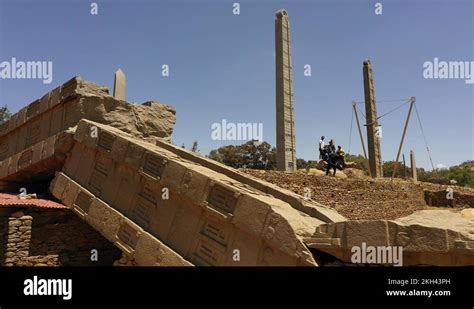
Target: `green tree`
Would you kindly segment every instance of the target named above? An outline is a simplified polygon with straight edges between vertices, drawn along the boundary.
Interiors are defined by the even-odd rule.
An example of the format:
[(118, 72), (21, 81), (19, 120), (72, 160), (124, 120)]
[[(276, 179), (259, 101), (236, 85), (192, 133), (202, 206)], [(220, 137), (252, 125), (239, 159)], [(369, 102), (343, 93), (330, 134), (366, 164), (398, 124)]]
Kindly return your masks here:
[(244, 168), (242, 167), (257, 169), (274, 169), (276, 165), (276, 149), (271, 147), (270, 143), (264, 142), (259, 142), (255, 140), (251, 140), (241, 145), (229, 145), (221, 147), (215, 150), (211, 150), (208, 157), (229, 166), (236, 168)]
[(467, 186), (474, 187), (474, 172), (473, 172), (468, 169), (458, 166), (454, 166), (449, 168), (447, 172), (446, 176), (449, 180), (455, 180), (458, 185), (463, 186)]
[[(403, 162), (399, 162), (397, 166), (397, 172), (395, 177), (398, 178), (404, 178), (406, 174), (408, 178), (411, 174), (411, 169), (408, 167), (403, 165)], [(392, 177), (394, 168), (395, 166), (395, 161), (387, 161), (383, 163), (383, 173), (384, 177)]]
[(441, 169), (437, 169), (434, 171), (426, 171), (423, 169), (417, 169), (418, 176), (418, 180), (425, 182), (429, 182), (438, 184), (449, 185), (451, 184), (451, 181), (455, 181), (457, 185), (462, 186), (466, 186), (474, 188), (474, 171), (471, 170), (467, 161), (457, 166), (453, 166), (449, 168)]
[(1, 107), (0, 108), (0, 124), (2, 124), (10, 119), (11, 115), (11, 113), (8, 108), (6, 104), (5, 106)]
[(346, 162), (354, 162), (362, 168), (362, 170), (368, 174), (368, 165), (367, 161), (363, 155), (360, 155), (346, 154), (345, 159)]
[(297, 162), (297, 169), (307, 169), (308, 167), (308, 162), (305, 160), (301, 158), (298, 158), (296, 164)]
[(306, 169), (315, 168), (317, 164), (317, 161), (315, 160), (309, 160), (307, 161), (301, 158), (298, 158), (297, 161), (297, 169)]

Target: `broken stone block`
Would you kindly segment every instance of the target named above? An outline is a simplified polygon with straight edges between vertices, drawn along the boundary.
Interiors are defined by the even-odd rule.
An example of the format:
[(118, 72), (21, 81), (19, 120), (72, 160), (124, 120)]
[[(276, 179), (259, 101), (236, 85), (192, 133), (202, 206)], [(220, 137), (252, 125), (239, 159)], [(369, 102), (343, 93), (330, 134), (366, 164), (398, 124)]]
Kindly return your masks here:
[(317, 227), (315, 232), (312, 236), (305, 239), (305, 243), (310, 247), (327, 253), (343, 261), (350, 263), (353, 256), (353, 248), (364, 246), (370, 246), (376, 248), (401, 247), (403, 252), (403, 266), (412, 265), (460, 266), (465, 265), (474, 265), (474, 222), (463, 217), (460, 213), (456, 213), (446, 210), (422, 210), (405, 217), (394, 220), (370, 220), (350, 221), (325, 224)]
[[(39, 100), (32, 103), (13, 116), (10, 120), (5, 123), (0, 131), (0, 179), (5, 187), (11, 182), (25, 181), (29, 178), (37, 178), (44, 174), (48, 177), (60, 169), (71, 145), (66, 133), (74, 132), (74, 128), (81, 119), (88, 119), (113, 126), (136, 137), (153, 142), (157, 140), (170, 141), (173, 128), (176, 120), (174, 108), (156, 101), (149, 101), (141, 105), (119, 100), (108, 94), (108, 89), (83, 80), (79, 77), (75, 77)], [(94, 132), (83, 132), (92, 136)]]
[(208, 158), (197, 155), (193, 152), (163, 141), (157, 140), (156, 145), (171, 152), (175, 155), (203, 166), (217, 173), (220, 173), (234, 180), (249, 186), (256, 191), (265, 193), (290, 205), (291, 207), (308, 215), (324, 222), (336, 222), (345, 221), (346, 218), (333, 209), (313, 201), (307, 201), (301, 196), (291, 191), (261, 180), (248, 174), (243, 174), (232, 168)]
[[(120, 213), (101, 201), (97, 200), (93, 203), (79, 199), (79, 194), (75, 200), (69, 198), (67, 206), (73, 207), (76, 213), (106, 238), (111, 241), (124, 252), (133, 256), (140, 263), (137, 265), (148, 266), (154, 266), (153, 261), (148, 250), (137, 250), (137, 245), (140, 249), (141, 239), (144, 237), (155, 246), (162, 248), (166, 247), (161, 241), (147, 233)], [(169, 266), (190, 266), (191, 264), (171, 249), (167, 248), (165, 253), (168, 257), (170, 263), (162, 264)], [(88, 196), (93, 196), (92, 194), (64, 174), (58, 173), (55, 177), (65, 179), (61, 181), (55, 181), (52, 185), (66, 181), (68, 186), (76, 186), (75, 192), (84, 192)], [(92, 203), (86, 212), (84, 210), (85, 206), (84, 202), (88, 203)], [(55, 196), (59, 199), (63, 199), (66, 196)], [(53, 193), (58, 191), (53, 188)]]
[[(15, 155), (0, 162), (0, 178), (7, 182), (28, 182), (43, 179), (48, 177), (61, 168), (65, 160), (67, 151), (72, 147), (73, 141), (71, 132), (62, 132), (58, 134), (50, 137), (45, 140), (39, 142), (39, 143), (29, 147), (19, 154)], [(2, 169), (7, 165), (9, 168)]]
[[(53, 185), (51, 191), (68, 206), (74, 206), (75, 212), (109, 239), (116, 239), (116, 245), (142, 265), (161, 265), (173, 263), (172, 255), (162, 255), (163, 249), (167, 247), (195, 265), (316, 265), (310, 252), (302, 242), (301, 237), (310, 235), (311, 229), (323, 222), (311, 216), (302, 216), (300, 212), (284, 201), (266, 193), (250, 188), (227, 176), (193, 161), (182, 160), (181, 156), (109, 126), (83, 120), (77, 126), (76, 143), (64, 165), (64, 173), (58, 173), (53, 183), (66, 188), (57, 190)], [(118, 149), (116, 145), (131, 147), (142, 156), (135, 164), (122, 156), (114, 155), (114, 149)], [(254, 258), (242, 260), (234, 258), (234, 250), (245, 250), (250, 248), (255, 254), (246, 251), (240, 254)], [(125, 191), (130, 188), (128, 207), (122, 206), (122, 183)], [(97, 127), (99, 136), (94, 140), (81, 134)], [(83, 164), (81, 169), (74, 168), (76, 154)], [(163, 199), (163, 189), (169, 190), (169, 198)], [(69, 185), (65, 185), (61, 178), (69, 177)], [(164, 243), (148, 242), (157, 237)], [(68, 186), (74, 186), (79, 189), (67, 190)], [(120, 153), (129, 153), (126, 149)], [(82, 198), (78, 192), (83, 192)]]

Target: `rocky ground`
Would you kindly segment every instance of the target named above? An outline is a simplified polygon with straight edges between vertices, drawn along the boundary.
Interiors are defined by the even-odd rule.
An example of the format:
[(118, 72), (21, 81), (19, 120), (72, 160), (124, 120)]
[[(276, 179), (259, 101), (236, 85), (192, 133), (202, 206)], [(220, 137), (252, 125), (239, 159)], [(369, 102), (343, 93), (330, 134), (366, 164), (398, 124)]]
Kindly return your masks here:
[(414, 211), (426, 208), (426, 204), (424, 199), (423, 188), (422, 184), (415, 184), (409, 181), (396, 180), (392, 182), (388, 179), (374, 181), (369, 179), (342, 178), (304, 173), (306, 172), (289, 173), (277, 171), (269, 171), (246, 169), (240, 169), (243, 172), (290, 190), (304, 196), (305, 192), (311, 192), (311, 198), (316, 201), (330, 207), (334, 207), (337, 211), (349, 219), (394, 219), (406, 216), (412, 214)]
[(451, 188), (456, 192), (469, 195), (474, 195), (474, 189), (467, 187), (463, 187), (455, 185), (443, 185), (430, 183), (424, 182), (422, 185), (424, 189), (434, 191), (446, 190), (447, 188)]

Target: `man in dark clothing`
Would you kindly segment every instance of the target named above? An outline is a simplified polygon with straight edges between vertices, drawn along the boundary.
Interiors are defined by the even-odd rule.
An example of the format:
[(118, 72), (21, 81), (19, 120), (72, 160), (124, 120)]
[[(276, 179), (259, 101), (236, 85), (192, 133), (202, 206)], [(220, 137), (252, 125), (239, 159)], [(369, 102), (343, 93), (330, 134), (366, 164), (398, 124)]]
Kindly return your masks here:
[(327, 165), (326, 174), (326, 175), (330, 175), (329, 174), (331, 167), (333, 170), (333, 175), (334, 177), (336, 173), (337, 163), (337, 155), (334, 153), (328, 153)]
[(336, 152), (336, 148), (334, 144), (334, 140), (332, 139), (331, 139), (328, 146), (329, 153), (334, 153)]
[(345, 158), (344, 160), (345, 153), (341, 146), (338, 146), (338, 150), (336, 152), (336, 146), (335, 148), (334, 140), (331, 140), (327, 146), (326, 150), (327, 154), (327, 166), (326, 175), (329, 175), (329, 172), (332, 167), (334, 177), (336, 173), (336, 169), (342, 170), (345, 166)]

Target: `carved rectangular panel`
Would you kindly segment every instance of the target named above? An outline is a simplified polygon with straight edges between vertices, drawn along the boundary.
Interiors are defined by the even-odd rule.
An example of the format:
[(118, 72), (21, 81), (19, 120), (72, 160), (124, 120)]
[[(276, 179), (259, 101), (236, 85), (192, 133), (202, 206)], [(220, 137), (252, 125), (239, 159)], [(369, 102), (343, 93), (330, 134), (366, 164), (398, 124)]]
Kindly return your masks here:
[(90, 196), (86, 193), (82, 191), (77, 195), (75, 202), (74, 203), (75, 206), (79, 207), (82, 211), (83, 212), (87, 214), (89, 211), (90, 207), (92, 203), (92, 197)]
[(232, 214), (234, 211), (237, 200), (237, 197), (235, 197), (235, 192), (220, 185), (214, 185), (211, 190), (211, 192), (207, 200), (210, 205), (225, 212)]
[(152, 153), (146, 153), (143, 165), (141, 170), (150, 176), (157, 178), (161, 177), (166, 161), (166, 159), (162, 158), (159, 156)]
[(96, 158), (95, 164), (90, 177), (88, 185), (89, 184), (91, 191), (92, 191), (96, 194), (100, 195), (102, 192), (102, 188), (106, 181), (108, 176), (108, 163), (105, 158), (99, 155)]
[(140, 197), (145, 200), (153, 206), (156, 206), (158, 200), (157, 195), (157, 191), (156, 193), (150, 182), (145, 182), (139, 194)]
[(143, 228), (148, 228), (150, 220), (149, 219), (151, 208), (152, 207), (149, 202), (148, 202), (141, 197), (140, 196), (137, 200), (136, 204), (133, 206), (130, 217), (133, 221)]
[(116, 137), (113, 135), (107, 132), (101, 132), (98, 143), (98, 147), (108, 152), (110, 152), (111, 151)]
[(134, 250), (138, 240), (139, 236), (139, 235), (138, 231), (134, 229), (131, 225), (125, 222), (120, 226), (118, 233), (117, 231), (117, 238), (121, 243), (129, 248), (129, 249)]
[(145, 181), (142, 186), (139, 193), (137, 194), (136, 203), (133, 207), (131, 211), (131, 218), (139, 225), (144, 228), (148, 228), (150, 220), (149, 217), (152, 211), (156, 206), (158, 202), (158, 198), (156, 190), (149, 181)]
[(221, 261), (225, 253), (225, 248), (214, 242), (204, 239), (199, 239), (196, 250), (194, 256), (198, 258), (198, 261), (205, 265), (213, 266), (218, 265)]
[(208, 218), (206, 218), (203, 224), (203, 226), (201, 230), (201, 234), (206, 236), (218, 242), (223, 245), (226, 245), (228, 236), (228, 230), (225, 225), (215, 220)]

